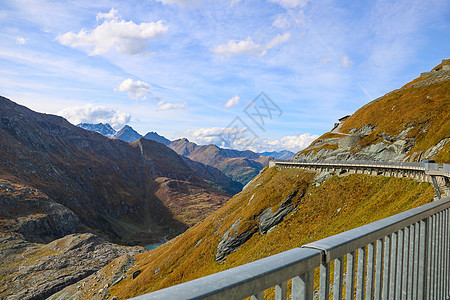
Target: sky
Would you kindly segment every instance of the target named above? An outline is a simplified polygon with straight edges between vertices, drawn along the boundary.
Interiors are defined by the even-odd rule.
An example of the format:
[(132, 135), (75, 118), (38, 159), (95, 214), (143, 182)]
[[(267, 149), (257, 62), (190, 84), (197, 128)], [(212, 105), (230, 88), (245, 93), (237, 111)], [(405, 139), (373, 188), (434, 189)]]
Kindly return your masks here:
[(214, 143), (224, 147), (259, 151), (301, 150), (320, 135), (330, 130), (338, 118), (351, 114), (368, 102), (407, 83), (440, 63), (443, 58), (450, 58), (450, 2), (446, 0), (374, 0), (370, 1), (314, 0), (131, 0), (124, 1), (104, 0), (0, 0), (0, 95), (39, 112), (61, 115), (72, 123), (108, 123), (118, 130), (127, 123), (141, 134), (154, 130), (172, 140), (183, 137), (200, 144)]

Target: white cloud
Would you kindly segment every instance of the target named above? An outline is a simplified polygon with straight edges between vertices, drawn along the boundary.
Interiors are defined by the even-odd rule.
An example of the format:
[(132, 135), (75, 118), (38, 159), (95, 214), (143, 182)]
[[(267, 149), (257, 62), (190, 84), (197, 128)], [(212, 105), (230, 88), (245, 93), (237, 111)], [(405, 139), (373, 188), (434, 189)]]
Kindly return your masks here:
[[(289, 150), (295, 152), (299, 151), (309, 146), (313, 141), (319, 137), (318, 135), (312, 135), (309, 133), (304, 133), (306, 134), (301, 134), (293, 136), (285, 136), (278, 140), (267, 141), (267, 148), (270, 149), (266, 151), (270, 151)], [(260, 148), (263, 148), (264, 146), (260, 144)]]
[(342, 67), (346, 68), (350, 68), (352, 63), (352, 61), (350, 60), (348, 56), (343, 56), (342, 59)]
[(257, 55), (261, 57), (265, 55), (268, 50), (278, 45), (287, 41), (290, 37), (290, 33), (288, 31), (282, 35), (279, 34), (265, 45), (260, 44), (253, 42), (253, 38), (249, 37), (245, 40), (238, 41), (234, 40), (230, 40), (227, 44), (217, 45), (212, 51), (224, 57), (230, 57), (236, 55), (247, 53), (248, 54), (253, 54)]
[[(204, 145), (207, 144), (215, 144), (220, 147), (225, 147), (243, 150), (251, 150), (256, 152), (275, 151), (288, 150), (293, 152), (297, 152), (309, 146), (313, 141), (319, 137), (318, 135), (311, 135), (310, 133), (298, 134), (294, 136), (285, 136), (276, 140), (260, 139), (247, 133), (248, 128), (230, 128), (212, 127), (210, 128), (203, 128), (188, 130), (181, 133), (181, 135), (198, 144)], [(228, 138), (227, 134), (233, 137), (233, 139), (229, 145), (224, 143), (224, 138)]]
[(205, 0), (155, 0), (164, 4), (165, 6), (166, 4), (173, 5), (177, 5), (182, 7), (193, 6), (197, 6), (203, 2)]
[(284, 15), (278, 15), (274, 21), (273, 20), (272, 26), (277, 27), (275, 28), (283, 29), (287, 28), (290, 24), (290, 23), (286, 16)]
[(16, 44), (23, 45), (26, 43), (27, 39), (23, 38), (22, 36), (18, 36), (16, 39)]
[(103, 23), (92, 30), (83, 29), (78, 33), (69, 32), (58, 36), (57, 39), (61, 44), (75, 48), (78, 47), (92, 49), (88, 52), (92, 55), (99, 55), (108, 53), (113, 49), (121, 53), (131, 55), (141, 53), (147, 50), (148, 46), (148, 40), (155, 38), (167, 32), (169, 28), (161, 21), (136, 24), (132, 21), (127, 22), (118, 18), (116, 10), (112, 9), (109, 13), (97, 14), (97, 20), (104, 19)]
[(118, 88), (114, 89), (116, 91), (124, 92), (128, 92), (128, 97), (134, 99), (138, 100), (139, 99), (145, 100), (147, 94), (151, 93), (150, 86), (149, 84), (141, 81), (133, 81), (132, 79), (128, 78), (121, 83)]
[(264, 55), (264, 50), (262, 45), (254, 43), (251, 37), (249, 37), (245, 40), (238, 41), (230, 40), (227, 44), (217, 45), (212, 51), (223, 56), (228, 57), (235, 55), (246, 53), (254, 54), (259, 55)]
[(99, 20), (119, 20), (118, 11), (113, 8), (107, 13), (103, 13), (99, 12), (96, 17), (98, 23)]
[(183, 109), (187, 109), (187, 104), (185, 103), (174, 103), (166, 102), (163, 100), (159, 102), (158, 105), (157, 111), (177, 110)]
[(288, 9), (291, 8), (300, 7), (304, 7), (312, 0), (269, 0), (270, 2), (277, 3), (284, 8)]
[(86, 123), (109, 123), (113, 128), (117, 129), (121, 128), (130, 121), (131, 117), (130, 115), (125, 113), (114, 110), (114, 109), (101, 106), (95, 106), (91, 104), (84, 105), (86, 106), (70, 107), (66, 108), (58, 112), (58, 115), (62, 116), (66, 119), (73, 124)]
[(267, 50), (285, 42), (290, 39), (290, 34), (291, 33), (287, 32), (282, 35), (278, 34), (277, 36), (267, 43), (265, 47), (266, 49)]
[(224, 106), (224, 108), (229, 108), (236, 105), (240, 103), (240, 97), (236, 95), (237, 96), (233, 96), (231, 99), (230, 98)]

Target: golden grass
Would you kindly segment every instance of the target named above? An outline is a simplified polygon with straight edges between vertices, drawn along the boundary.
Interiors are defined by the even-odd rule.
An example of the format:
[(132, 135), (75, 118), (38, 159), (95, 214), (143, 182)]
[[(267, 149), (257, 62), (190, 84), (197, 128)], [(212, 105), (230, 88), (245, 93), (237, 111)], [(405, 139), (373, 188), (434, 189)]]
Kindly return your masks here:
[[(269, 168), (245, 190), (231, 199), (228, 203), (211, 216), (168, 243), (150, 252), (138, 255), (135, 270), (139, 269), (143, 272), (135, 280), (127, 279), (110, 288), (111, 295), (116, 295), (123, 299), (142, 294), (234, 267), (300, 246), (306, 243), (339, 233), (429, 202), (433, 197), (433, 189), (429, 183), (420, 183), (404, 178), (376, 177), (358, 174), (341, 177), (333, 177), (316, 187), (311, 184), (314, 173), (297, 169), (286, 169), (279, 171), (274, 168)], [(291, 193), (296, 189), (305, 191), (305, 195), (298, 207), (270, 232), (264, 235), (257, 232), (234, 253), (228, 255), (225, 262), (219, 263), (214, 260), (219, 241), (228, 228), (238, 219), (246, 226), (256, 226), (255, 217), (267, 207), (276, 208)]]
[[(450, 80), (419, 87), (400, 90), (385, 97), (378, 101), (363, 107), (346, 120), (341, 130), (343, 132), (348, 132), (353, 128), (360, 128), (367, 124), (376, 126), (376, 130), (370, 135), (357, 143), (360, 145), (368, 145), (377, 140), (376, 135), (383, 133), (383, 132), (392, 136), (396, 136), (405, 129), (414, 126), (415, 128), (408, 133), (408, 137), (412, 137), (416, 138), (415, 144), (410, 153), (426, 151), (430, 147), (437, 144), (442, 139), (450, 136)], [(450, 155), (444, 153), (438, 156), (435, 160), (441, 162), (450, 162), (447, 157)]]

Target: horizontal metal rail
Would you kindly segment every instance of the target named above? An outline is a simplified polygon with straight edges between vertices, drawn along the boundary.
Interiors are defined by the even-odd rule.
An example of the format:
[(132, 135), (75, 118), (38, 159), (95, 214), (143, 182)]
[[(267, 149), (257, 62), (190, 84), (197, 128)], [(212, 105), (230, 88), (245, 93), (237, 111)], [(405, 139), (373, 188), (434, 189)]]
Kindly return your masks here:
[[(240, 299), (248, 297), (255, 299), (264, 299), (264, 291), (275, 286), (275, 299), (287, 299), (287, 283), (291, 283), (292, 299), (311, 300), (314, 294), (314, 270), (320, 269), (318, 299), (325, 300), (331, 296), (335, 299), (447, 299), (450, 295), (450, 197), (449, 197), (315, 242), (270, 257), (185, 283), (134, 298), (139, 300), (150, 299)], [(334, 265), (334, 272), (329, 271)]]
[(443, 176), (450, 173), (450, 164), (443, 164), (442, 167), (435, 163), (413, 162), (397, 162), (375, 161), (338, 161), (316, 160), (286, 160), (278, 159), (272, 161), (277, 165), (297, 165), (312, 166), (337, 167), (359, 167), (391, 169), (395, 169), (414, 170), (427, 172), (437, 172)]

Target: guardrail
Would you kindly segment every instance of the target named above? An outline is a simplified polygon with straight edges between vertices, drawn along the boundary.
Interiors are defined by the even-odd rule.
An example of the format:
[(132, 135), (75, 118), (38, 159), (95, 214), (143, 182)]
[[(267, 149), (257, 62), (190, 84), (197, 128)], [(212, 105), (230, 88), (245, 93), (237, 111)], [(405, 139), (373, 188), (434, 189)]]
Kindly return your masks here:
[[(239, 299), (250, 297), (255, 300), (264, 299), (264, 291), (275, 286), (275, 299), (287, 299), (288, 283), (291, 287), (291, 299), (300, 300), (309, 300), (314, 298), (314, 283), (319, 284), (318, 299), (325, 300), (332, 296), (333, 300), (344, 299), (447, 299), (450, 295), (449, 277), (450, 271), (450, 201), (449, 197), (312, 243), (260, 260), (172, 287), (134, 298), (138, 300), (163, 299)], [(321, 272), (318, 280), (314, 278), (314, 273), (318, 268)], [(332, 275), (330, 266), (335, 270)]]
[[(374, 161), (338, 161), (316, 160), (280, 160), (274, 160), (275, 164), (279, 163), (280, 164), (284, 163), (316, 166), (341, 166), (345, 167), (348, 166), (371, 167), (389, 168), (396, 169), (410, 169), (423, 171), (432, 170), (439, 170), (439, 164), (435, 163), (411, 162), (396, 162)], [(450, 165), (444, 163), (445, 170), (450, 170)]]

